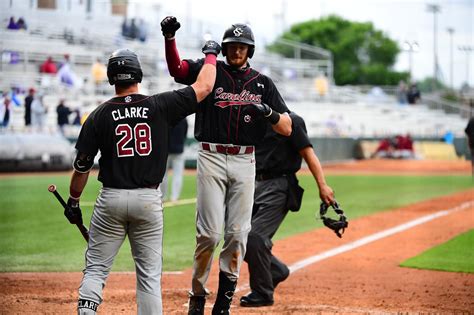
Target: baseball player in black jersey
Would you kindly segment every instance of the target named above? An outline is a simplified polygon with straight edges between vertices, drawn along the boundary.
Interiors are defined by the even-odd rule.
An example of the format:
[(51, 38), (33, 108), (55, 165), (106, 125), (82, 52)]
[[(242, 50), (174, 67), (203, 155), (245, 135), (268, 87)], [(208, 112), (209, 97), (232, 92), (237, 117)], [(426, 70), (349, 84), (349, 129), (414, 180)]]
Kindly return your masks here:
[(136, 268), (137, 286), (136, 294), (138, 314), (162, 314), (161, 286), (163, 218), (161, 194), (158, 188), (164, 175), (168, 151), (168, 132), (171, 126), (195, 111), (198, 104), (210, 93), (215, 80), (216, 70), (216, 57), (221, 46), (214, 42), (207, 42), (202, 50), (206, 55), (204, 64), (195, 83), (188, 87), (175, 91), (148, 96), (138, 94), (138, 84), (142, 79), (142, 71), (136, 54), (128, 49), (121, 49), (113, 53), (109, 58), (107, 72), (109, 83), (115, 86), (116, 96), (100, 105), (89, 115), (82, 128), (76, 144), (77, 153), (70, 185), (70, 195), (65, 215), (72, 224), (82, 223), (82, 216), (79, 204), (79, 199), (88, 179), (89, 172), (93, 165), (95, 155), (100, 151), (98, 179), (103, 185), (95, 204), (90, 225), (88, 248), (86, 252), (86, 265), (79, 291), (78, 314), (94, 314), (102, 301), (102, 291), (116, 255), (126, 236), (128, 236)]
[(292, 112), (290, 116), (293, 123), (291, 137), (282, 137), (269, 128), (262, 143), (256, 147), (256, 184), (251, 226), (252, 226), (248, 239), (245, 260), (248, 264), (251, 292), (240, 298), (240, 306), (251, 307), (266, 306), (274, 304), (273, 295), (276, 285), (289, 276), (289, 268), (272, 254), (272, 238), (288, 213), (289, 209), (296, 212), (301, 204), (302, 190), (298, 193), (299, 186), (295, 173), (300, 169), (303, 158), (306, 162), (318, 186), (320, 199), (327, 204), (334, 204), (334, 192), (326, 183), (321, 165), (308, 138), (304, 121), (301, 117)]
[[(214, 251), (223, 236), (224, 242), (219, 259), (219, 286), (212, 314), (228, 314), (245, 252), (250, 223), (253, 200), (255, 170), (254, 147), (263, 137), (268, 124), (277, 132), (286, 135), (291, 134), (291, 122), (286, 105), (271, 79), (251, 68), (247, 61), (254, 55), (255, 44), (252, 30), (245, 24), (235, 24), (225, 31), (222, 42), (222, 52), (227, 61), (217, 61), (217, 76), (213, 91), (198, 107), (195, 123), (195, 137), (200, 143), (197, 165), (197, 174), (196, 245), (188, 314), (203, 314), (207, 291), (206, 287)], [(166, 57), (170, 73), (178, 83), (190, 84), (195, 81), (196, 76), (203, 64), (203, 60), (181, 60), (177, 51), (174, 35), (180, 25), (175, 17), (167, 17), (161, 23), (163, 33), (165, 37)]]

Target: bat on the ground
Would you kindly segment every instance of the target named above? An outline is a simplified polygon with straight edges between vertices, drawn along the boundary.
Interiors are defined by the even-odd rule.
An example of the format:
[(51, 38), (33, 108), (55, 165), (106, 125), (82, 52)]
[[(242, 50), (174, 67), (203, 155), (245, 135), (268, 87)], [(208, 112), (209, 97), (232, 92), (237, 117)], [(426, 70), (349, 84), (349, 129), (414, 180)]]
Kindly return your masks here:
[[(67, 205), (66, 203), (57, 190), (55, 185), (51, 185), (48, 187), (48, 191), (52, 193), (57, 199), (63, 207), (64, 208), (66, 209)], [(89, 233), (86, 227), (82, 224), (76, 224), (76, 225), (84, 238), (86, 241), (87, 243), (89, 240)]]

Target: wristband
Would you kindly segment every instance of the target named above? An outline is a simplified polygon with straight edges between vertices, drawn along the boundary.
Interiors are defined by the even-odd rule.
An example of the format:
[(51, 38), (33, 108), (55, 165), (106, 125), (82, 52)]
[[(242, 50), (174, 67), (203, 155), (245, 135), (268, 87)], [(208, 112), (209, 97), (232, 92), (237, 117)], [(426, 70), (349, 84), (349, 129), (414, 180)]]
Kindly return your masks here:
[(266, 117), (272, 125), (274, 125), (278, 123), (280, 119), (280, 115), (279, 113), (272, 110), (270, 114), (271, 115), (266, 116)]
[(204, 64), (209, 64), (216, 65), (217, 57), (217, 56), (211, 53), (210, 53), (206, 55), (205, 59)]
[(72, 188), (70, 188), (70, 198), (74, 199), (75, 200), (79, 200), (82, 193), (82, 192), (77, 191)]

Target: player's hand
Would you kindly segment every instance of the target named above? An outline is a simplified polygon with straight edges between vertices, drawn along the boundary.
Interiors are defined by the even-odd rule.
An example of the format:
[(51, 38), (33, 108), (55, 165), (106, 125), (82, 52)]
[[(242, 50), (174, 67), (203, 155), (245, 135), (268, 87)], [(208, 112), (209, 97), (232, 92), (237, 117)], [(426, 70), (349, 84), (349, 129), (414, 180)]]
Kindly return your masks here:
[(280, 114), (277, 112), (272, 110), (272, 108), (268, 105), (264, 103), (254, 103), (253, 105), (261, 115), (265, 118), (273, 125), (277, 124), (280, 119)]
[(264, 103), (259, 104), (257, 103), (253, 103), (254, 106), (260, 114), (261, 114), (265, 117), (269, 117), (272, 113), (272, 110), (269, 105), (268, 105)]
[(218, 56), (221, 50), (221, 47), (216, 41), (210, 40), (203, 45), (202, 52), (205, 54), (213, 54), (217, 56)]
[(161, 22), (161, 29), (164, 37), (169, 39), (174, 37), (176, 32), (180, 27), (181, 26), (180, 24), (174, 16), (166, 16)]
[(67, 202), (67, 206), (65, 209), (64, 214), (71, 224), (77, 224), (82, 225), (83, 223), (82, 214), (81, 210), (79, 206), (79, 200), (69, 197), (68, 201)]

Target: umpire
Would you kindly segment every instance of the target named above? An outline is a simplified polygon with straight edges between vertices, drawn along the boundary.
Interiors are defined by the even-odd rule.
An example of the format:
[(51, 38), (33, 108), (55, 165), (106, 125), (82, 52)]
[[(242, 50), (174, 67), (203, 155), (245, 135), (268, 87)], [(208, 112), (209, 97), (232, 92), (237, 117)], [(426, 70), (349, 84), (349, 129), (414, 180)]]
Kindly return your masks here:
[(248, 263), (250, 288), (251, 292), (240, 298), (240, 305), (246, 307), (272, 306), (274, 302), (273, 296), (276, 286), (289, 276), (289, 270), (287, 266), (272, 254), (272, 238), (283, 221), (289, 211), (298, 211), (301, 205), (303, 190), (299, 185), (295, 173), (300, 169), (303, 158), (306, 162), (318, 186), (320, 199), (327, 204), (334, 204), (334, 192), (326, 183), (320, 162), (315, 153), (308, 137), (304, 120), (299, 116), (292, 112), (290, 116), (292, 120), (292, 135), (286, 138), (274, 132), (271, 128), (267, 128), (267, 132), (261, 145), (256, 146), (256, 178), (254, 202), (250, 232), (248, 238), (246, 254), (244, 260)]

